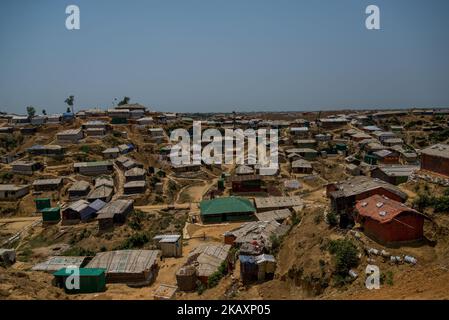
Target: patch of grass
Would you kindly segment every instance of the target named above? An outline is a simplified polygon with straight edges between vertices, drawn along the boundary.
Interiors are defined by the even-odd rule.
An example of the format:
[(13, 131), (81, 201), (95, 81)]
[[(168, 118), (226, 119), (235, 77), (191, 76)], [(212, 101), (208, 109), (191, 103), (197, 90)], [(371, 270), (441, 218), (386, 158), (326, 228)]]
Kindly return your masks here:
[(382, 273), (380, 277), (380, 280), (381, 284), (385, 284), (384, 283), (390, 286), (393, 286), (394, 282), (393, 280), (394, 276), (393, 272), (391, 271), (387, 271), (386, 273)]
[(272, 235), (270, 236), (271, 246), (270, 252), (272, 255), (276, 255), (279, 251), (282, 241), (281, 237), (274, 235)]
[(151, 238), (149, 237), (147, 233), (143, 232), (139, 232), (132, 235), (125, 240), (125, 241), (117, 248), (121, 250), (128, 249), (141, 248), (150, 241)]
[(18, 260), (22, 262), (26, 262), (30, 261), (31, 255), (32, 257), (33, 251), (29, 248), (25, 248), (25, 249), (21, 251), (18, 255)]

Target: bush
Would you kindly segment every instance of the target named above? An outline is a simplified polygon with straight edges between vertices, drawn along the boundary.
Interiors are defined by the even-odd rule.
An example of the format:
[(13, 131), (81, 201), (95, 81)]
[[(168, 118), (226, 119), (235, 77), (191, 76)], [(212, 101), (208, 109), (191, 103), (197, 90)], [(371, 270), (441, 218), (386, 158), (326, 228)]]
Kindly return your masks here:
[(281, 245), (281, 238), (275, 235), (271, 235), (270, 238), (271, 244), (271, 248), (270, 253), (274, 255), (276, 255), (279, 250), (279, 249)]
[(212, 288), (218, 285), (219, 282), (227, 272), (227, 263), (225, 260), (219, 267), (217, 271), (212, 274), (208, 279), (208, 288)]
[(4, 184), (4, 182), (8, 182), (13, 178), (13, 174), (9, 172), (3, 172), (1, 173), (0, 174), (0, 179)]
[[(429, 196), (426, 194), (420, 194), (413, 202), (413, 207), (417, 209), (419, 211), (423, 211), (427, 208), (434, 208), (434, 212), (436, 213), (449, 212), (449, 196), (445, 195), (441, 197), (437, 197)], [(448, 193), (446, 189), (445, 194)]]
[(198, 281), (197, 284), (197, 291), (198, 295), (202, 295), (206, 289), (206, 288), (202, 282)]
[(332, 211), (327, 214), (327, 221), (329, 224), (329, 225), (333, 227), (337, 225), (338, 223), (338, 218), (337, 214), (333, 211)]
[(150, 239), (146, 233), (142, 232), (138, 233), (136, 233), (131, 236), (124, 241), (118, 248), (123, 250), (126, 249), (140, 248), (150, 241)]
[(426, 208), (432, 206), (433, 201), (432, 197), (431, 197), (426, 194), (420, 194), (413, 202), (413, 207), (417, 209), (419, 210), (417, 211), (422, 211)]
[(89, 154), (90, 148), (90, 147), (86, 145), (84, 145), (80, 147), (80, 151), (87, 154), (88, 152)]
[(292, 225), (294, 226), (300, 223), (301, 221), (301, 217), (296, 213), (295, 212), (292, 216)]
[(134, 230), (141, 230), (142, 228), (142, 221), (146, 218), (146, 214), (143, 212), (139, 210), (134, 210), (134, 212), (130, 215), (128, 225)]
[(349, 240), (343, 240), (334, 240), (329, 243), (329, 252), (335, 256), (335, 271), (336, 275), (343, 277), (347, 276), (350, 269), (357, 266), (359, 262), (358, 253), (357, 247)]

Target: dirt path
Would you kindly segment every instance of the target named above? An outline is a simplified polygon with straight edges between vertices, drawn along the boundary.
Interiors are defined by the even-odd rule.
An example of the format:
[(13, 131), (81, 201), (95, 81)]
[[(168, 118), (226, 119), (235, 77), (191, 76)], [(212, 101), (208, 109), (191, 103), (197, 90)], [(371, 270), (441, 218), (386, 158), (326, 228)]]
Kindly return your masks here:
[(124, 193), (124, 188), (125, 180), (126, 180), (123, 172), (114, 162), (114, 170), (116, 174), (117, 180), (117, 184), (116, 188), (115, 193), (112, 198), (112, 200), (116, 200), (120, 198)]

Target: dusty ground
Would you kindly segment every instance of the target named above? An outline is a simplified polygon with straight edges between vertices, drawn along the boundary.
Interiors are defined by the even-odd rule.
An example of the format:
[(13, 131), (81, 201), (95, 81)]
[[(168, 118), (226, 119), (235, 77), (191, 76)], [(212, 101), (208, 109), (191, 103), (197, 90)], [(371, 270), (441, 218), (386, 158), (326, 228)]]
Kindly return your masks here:
[[(116, 131), (127, 131), (128, 140), (111, 134), (103, 139), (88, 138), (82, 145), (69, 146), (68, 155), (64, 160), (42, 159), (46, 165), (45, 170), (34, 177), (12, 177), (11, 183), (28, 183), (37, 177), (51, 177), (57, 175), (69, 175), (62, 190), (38, 195), (53, 198), (54, 202), (67, 200), (65, 191), (70, 183), (85, 177), (71, 175), (71, 165), (73, 161), (97, 160), (102, 159), (101, 152), (104, 148), (131, 141), (139, 146), (140, 150), (129, 155), (146, 166), (161, 166), (168, 175), (161, 179), (164, 184), (164, 193), (160, 195), (161, 202), (155, 201), (156, 195), (152, 190), (138, 199), (136, 208), (148, 214), (140, 230), (134, 230), (128, 225), (117, 227), (113, 233), (99, 236), (95, 222), (66, 227), (54, 226), (45, 229), (40, 226), (29, 227), (38, 218), (31, 215), (34, 210), (34, 199), (37, 195), (29, 195), (17, 202), (1, 203), (0, 232), (0, 241), (20, 232), (24, 232), (22, 240), (11, 245), (18, 249), (19, 261), (9, 269), (0, 268), (0, 299), (152, 299), (154, 292), (160, 284), (176, 284), (175, 272), (185, 263), (189, 251), (202, 243), (223, 243), (223, 233), (237, 227), (240, 223), (214, 225), (184, 224), (186, 217), (198, 212), (198, 203), (216, 186), (220, 172), (203, 169), (197, 174), (173, 174), (151, 154), (157, 151), (160, 146), (149, 143), (148, 138), (130, 125), (115, 126)], [(205, 291), (200, 297), (197, 292), (176, 294), (177, 299), (445, 299), (449, 299), (449, 255), (449, 217), (445, 214), (434, 216), (425, 228), (429, 241), (418, 246), (395, 248), (385, 248), (365, 237), (359, 243), (348, 232), (330, 228), (324, 221), (324, 215), (328, 208), (328, 201), (324, 193), (324, 186), (329, 182), (347, 178), (342, 156), (314, 161), (314, 178), (303, 175), (290, 175), (288, 165), (284, 163), (281, 168), (282, 177), (286, 179), (298, 179), (302, 185), (301, 189), (287, 191), (281, 186), (276, 186), (276, 181), (266, 182), (285, 195), (301, 195), (306, 203), (299, 222), (284, 239), (277, 256), (278, 264), (274, 280), (245, 287), (239, 281), (239, 268), (222, 279), (217, 287)], [(160, 269), (155, 282), (150, 286), (136, 289), (120, 284), (109, 284), (105, 293), (69, 296), (51, 285), (52, 275), (28, 270), (31, 266), (51, 255), (72, 248), (83, 249), (93, 253), (103, 250), (111, 250), (120, 246), (131, 236), (143, 231), (152, 233), (162, 231), (166, 232), (183, 231), (185, 239), (182, 259), (167, 258), (160, 262)], [(418, 265), (391, 265), (377, 257), (375, 263), (381, 268), (381, 272), (393, 274), (390, 284), (383, 283), (380, 290), (366, 290), (363, 275), (368, 259), (362, 255), (360, 265), (356, 268), (359, 278), (341, 288), (332, 285), (333, 258), (325, 248), (327, 241), (348, 237), (357, 243), (360, 248), (367, 245), (379, 249), (386, 249), (392, 253), (412, 255), (418, 259)], [(54, 135), (60, 128), (56, 126), (43, 130), (13, 150), (19, 152), (36, 143), (54, 143)], [(444, 190), (439, 187), (410, 182), (400, 186), (409, 196), (409, 204), (426, 188), (430, 194), (441, 194)], [(419, 131), (409, 131), (403, 136), (407, 143), (417, 146), (428, 138)], [(417, 125), (416, 130), (429, 123), (429, 119), (422, 117), (405, 117), (404, 123), (422, 120), (422, 124)], [(263, 114), (262, 118), (291, 119), (291, 114)], [(315, 121), (317, 114), (306, 113), (294, 115)], [(123, 184), (123, 174), (116, 168), (116, 177), (119, 183)], [(0, 164), (0, 173), (8, 172), (9, 166)], [(233, 172), (235, 166), (224, 166), (224, 171)], [(80, 123), (76, 122), (64, 129), (79, 127)], [(153, 243), (146, 243), (143, 248), (153, 248)], [(90, 152), (82, 152), (85, 145)], [(120, 188), (115, 198), (122, 194)]]

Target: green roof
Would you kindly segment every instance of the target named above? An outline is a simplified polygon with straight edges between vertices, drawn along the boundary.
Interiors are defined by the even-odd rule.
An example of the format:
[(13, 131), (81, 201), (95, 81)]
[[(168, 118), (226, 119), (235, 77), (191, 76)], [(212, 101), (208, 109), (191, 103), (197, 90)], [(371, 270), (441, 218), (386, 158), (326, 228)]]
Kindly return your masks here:
[(256, 212), (253, 203), (249, 200), (245, 198), (237, 197), (223, 197), (225, 198), (220, 198), (209, 200), (205, 200), (201, 201), (200, 205), (201, 215), (217, 214), (228, 213), (251, 212)]
[[(102, 268), (79, 268), (79, 272), (80, 276), (99, 276), (104, 273), (105, 273), (106, 270)], [(69, 276), (73, 274), (73, 272), (69, 272), (66, 268), (63, 268), (53, 273), (54, 276)]]

